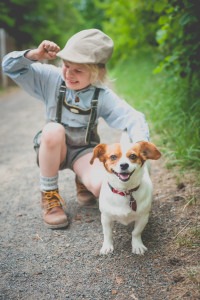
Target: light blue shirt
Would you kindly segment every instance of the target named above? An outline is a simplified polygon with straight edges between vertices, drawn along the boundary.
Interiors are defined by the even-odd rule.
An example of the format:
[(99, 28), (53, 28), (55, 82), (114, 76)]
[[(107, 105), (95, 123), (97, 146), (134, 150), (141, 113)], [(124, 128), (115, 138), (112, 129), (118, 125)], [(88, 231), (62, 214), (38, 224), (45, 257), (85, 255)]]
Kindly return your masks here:
[[(63, 79), (61, 68), (51, 65), (30, 60), (25, 57), (27, 51), (15, 51), (8, 54), (4, 58), (2, 64), (3, 72), (6, 74), (21, 87), (32, 96), (39, 99), (44, 102), (46, 109), (46, 120), (55, 120), (56, 116), (56, 111), (60, 85)], [(133, 142), (136, 142), (144, 140), (149, 141), (149, 130), (144, 115), (133, 108), (127, 103), (116, 95), (112, 90), (105, 86), (98, 86), (100, 89), (97, 112), (97, 118), (102, 117), (110, 127), (121, 130), (127, 130), (128, 133)], [(78, 91), (67, 89), (66, 94), (66, 101), (72, 105), (78, 106), (83, 109), (89, 109), (91, 106), (91, 101), (93, 97), (95, 89), (95, 86), (92, 85), (82, 90)], [(86, 127), (89, 119), (89, 115), (83, 115), (72, 113), (63, 106), (62, 113), (62, 123), (63, 123), (71, 127)], [(79, 103), (75, 102), (76, 97), (79, 97)]]

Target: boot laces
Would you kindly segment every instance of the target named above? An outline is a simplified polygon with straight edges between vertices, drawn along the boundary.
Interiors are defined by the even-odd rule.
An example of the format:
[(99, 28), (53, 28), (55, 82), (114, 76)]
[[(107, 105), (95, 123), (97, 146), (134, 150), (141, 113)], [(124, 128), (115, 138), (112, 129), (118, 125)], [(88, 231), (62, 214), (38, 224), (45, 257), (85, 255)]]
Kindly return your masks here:
[(64, 201), (60, 195), (59, 194), (57, 190), (52, 190), (54, 191), (45, 191), (44, 194), (44, 199), (46, 203), (47, 201), (47, 207), (45, 207), (49, 210), (55, 207), (60, 207), (58, 206), (64, 207), (66, 206)]

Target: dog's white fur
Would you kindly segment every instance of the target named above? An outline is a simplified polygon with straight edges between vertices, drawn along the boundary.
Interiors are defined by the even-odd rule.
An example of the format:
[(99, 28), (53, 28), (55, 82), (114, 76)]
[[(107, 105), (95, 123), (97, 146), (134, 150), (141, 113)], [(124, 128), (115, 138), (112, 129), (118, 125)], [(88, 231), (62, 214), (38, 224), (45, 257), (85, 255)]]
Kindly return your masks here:
[[(131, 143), (127, 134), (124, 132), (121, 137), (120, 143), (110, 145), (104, 144), (100, 144), (95, 147), (91, 161), (91, 165), (96, 157), (104, 164), (104, 165), (107, 172), (101, 188), (99, 200), (99, 206), (101, 213), (101, 221), (103, 229), (104, 238), (103, 245), (100, 251), (101, 254), (107, 254), (114, 251), (112, 233), (113, 222), (117, 221), (125, 225), (135, 221), (134, 229), (132, 232), (132, 253), (139, 254), (143, 254), (147, 249), (142, 242), (141, 235), (148, 221), (152, 202), (153, 188), (149, 173), (148, 166), (146, 160), (149, 159), (158, 159), (161, 155), (159, 151), (154, 144), (147, 142), (139, 142), (135, 144)], [(136, 191), (130, 192), (136, 201), (137, 207), (135, 212), (130, 206), (130, 195), (122, 195), (112, 192), (110, 185), (116, 190), (126, 193), (135, 188), (139, 187)]]

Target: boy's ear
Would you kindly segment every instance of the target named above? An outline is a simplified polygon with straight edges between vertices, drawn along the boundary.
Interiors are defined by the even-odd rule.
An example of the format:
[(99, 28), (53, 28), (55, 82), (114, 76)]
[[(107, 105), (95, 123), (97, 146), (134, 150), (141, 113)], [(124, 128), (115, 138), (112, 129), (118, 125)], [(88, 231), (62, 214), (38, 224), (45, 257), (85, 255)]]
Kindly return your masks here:
[(161, 154), (159, 150), (157, 148), (153, 143), (148, 142), (144, 141), (146, 142), (138, 142), (138, 143), (140, 146), (140, 154), (144, 160), (150, 159), (154, 160), (158, 160), (161, 156)]
[(103, 161), (103, 157), (106, 151), (106, 144), (100, 144), (96, 146), (93, 150), (93, 155), (90, 161), (90, 164), (93, 164), (95, 158), (98, 158), (101, 162)]

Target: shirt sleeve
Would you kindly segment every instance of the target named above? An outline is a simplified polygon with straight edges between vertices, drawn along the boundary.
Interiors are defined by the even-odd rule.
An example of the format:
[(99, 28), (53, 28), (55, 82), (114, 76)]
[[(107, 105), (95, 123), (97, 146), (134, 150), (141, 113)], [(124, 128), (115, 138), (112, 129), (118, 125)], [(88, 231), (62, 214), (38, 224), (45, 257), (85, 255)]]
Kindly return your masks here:
[(30, 50), (26, 50), (24, 51), (14, 51), (8, 54), (3, 58), (2, 65), (2, 69), (4, 73), (8, 76), (16, 83), (32, 96), (44, 101), (45, 103), (48, 99), (49, 95), (48, 96), (49, 89), (47, 89), (48, 85), (49, 87), (56, 86), (57, 82), (61, 80), (60, 74), (55, 66), (46, 64), (42, 64), (42, 63), (30, 60), (25, 57), (25, 53)]
[(145, 118), (144, 114), (136, 110), (132, 107), (126, 102), (118, 97), (114, 92), (109, 89), (105, 89), (100, 102), (99, 112), (99, 116), (103, 118), (107, 122), (110, 127), (124, 131), (126, 129), (133, 143), (140, 141), (149, 141), (149, 128)]

